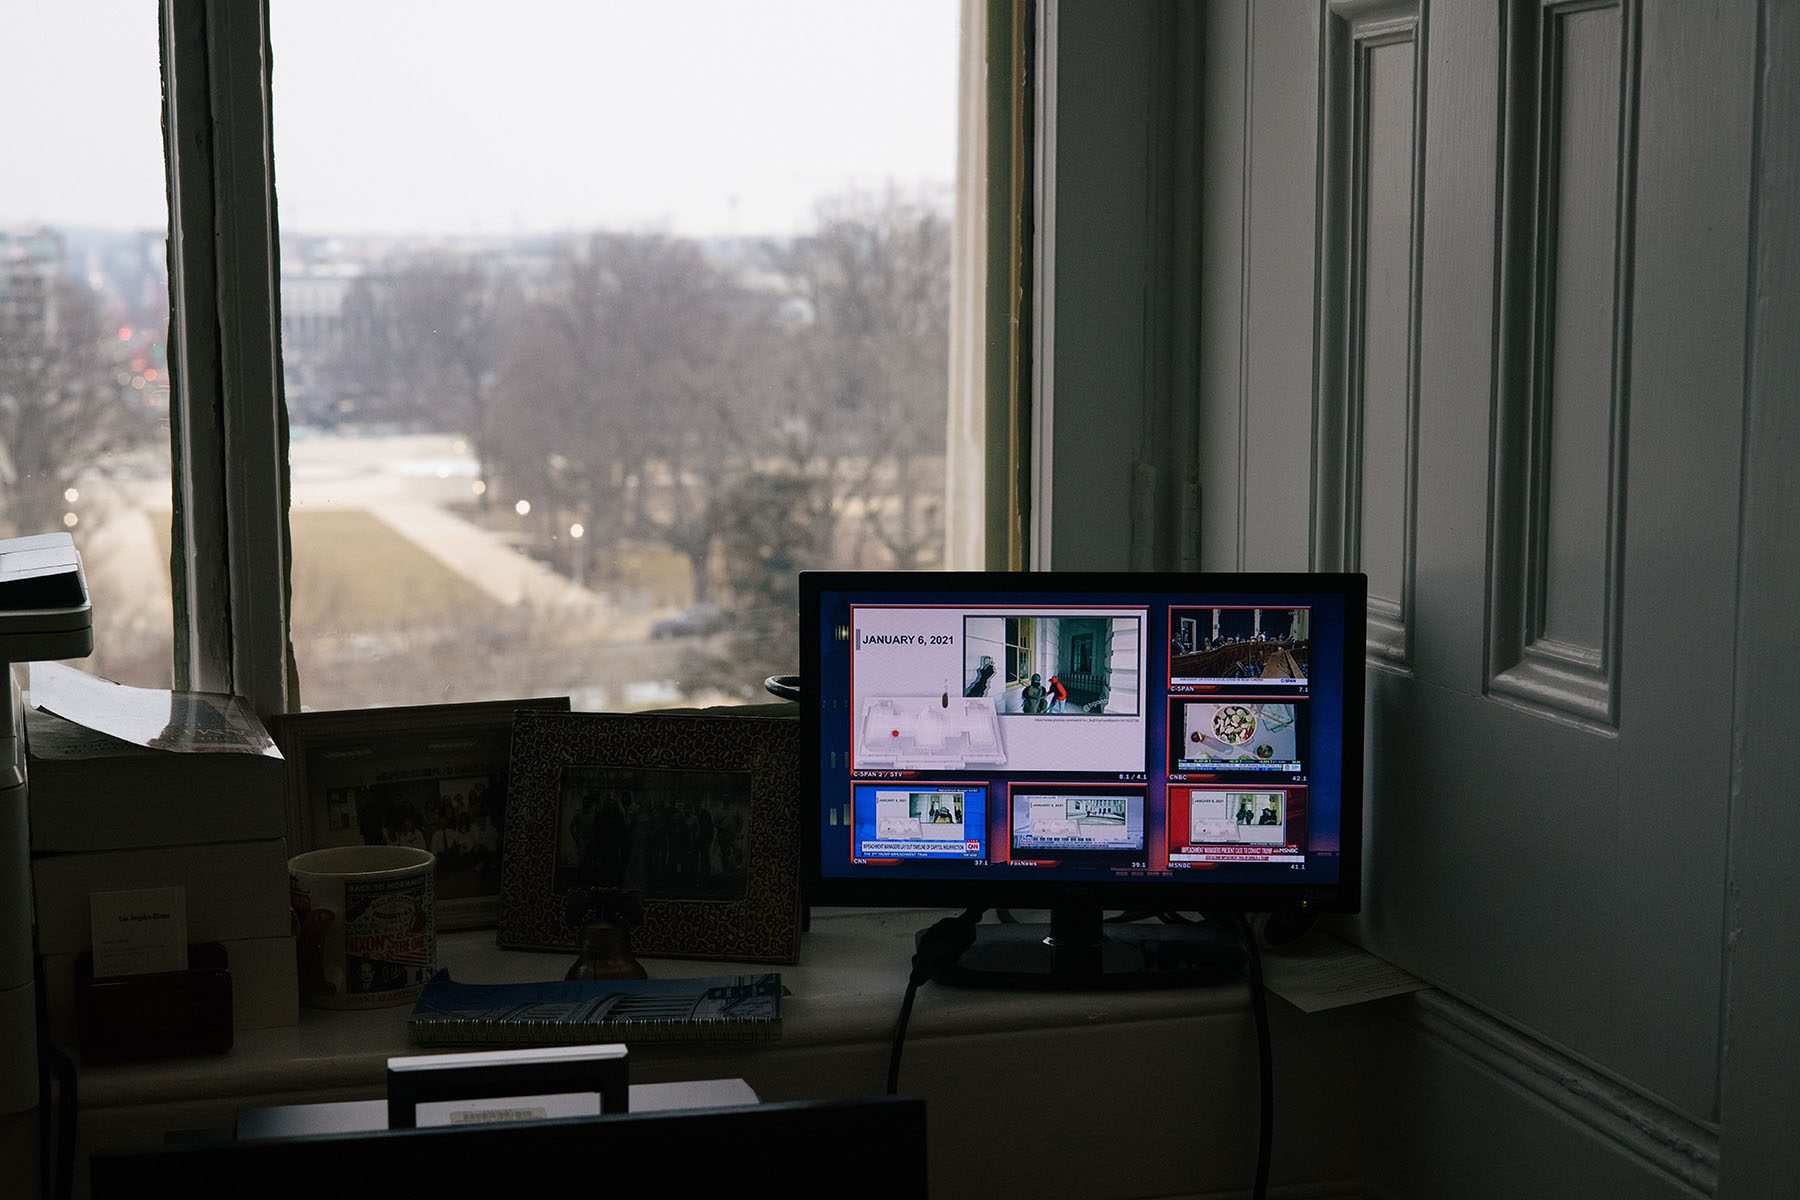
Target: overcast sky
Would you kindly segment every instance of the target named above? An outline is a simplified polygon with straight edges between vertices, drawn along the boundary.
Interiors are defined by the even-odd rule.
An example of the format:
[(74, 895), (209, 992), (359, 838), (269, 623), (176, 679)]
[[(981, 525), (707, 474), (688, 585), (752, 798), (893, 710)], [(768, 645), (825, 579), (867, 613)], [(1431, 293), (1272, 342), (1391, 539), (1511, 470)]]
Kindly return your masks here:
[[(954, 169), (958, 3), (947, 0), (272, 0), (277, 183), (283, 228), (294, 232), (507, 233), (592, 227), (662, 229), (680, 233), (780, 233), (802, 228), (817, 198), (849, 187), (949, 185)], [(0, 0), (7, 54), (0, 76), (0, 222), (139, 228), (164, 224), (155, 0)]]

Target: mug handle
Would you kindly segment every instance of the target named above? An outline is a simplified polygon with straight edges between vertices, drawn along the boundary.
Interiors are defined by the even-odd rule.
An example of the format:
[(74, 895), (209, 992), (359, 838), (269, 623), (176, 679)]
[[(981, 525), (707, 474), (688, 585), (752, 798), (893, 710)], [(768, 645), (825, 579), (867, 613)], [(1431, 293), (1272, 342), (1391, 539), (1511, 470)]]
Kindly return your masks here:
[(338, 918), (338, 913), (332, 908), (311, 908), (305, 913), (294, 910), (297, 964), (301, 995), (333, 995), (337, 987), (326, 977), (324, 960), (325, 940), (330, 927)]

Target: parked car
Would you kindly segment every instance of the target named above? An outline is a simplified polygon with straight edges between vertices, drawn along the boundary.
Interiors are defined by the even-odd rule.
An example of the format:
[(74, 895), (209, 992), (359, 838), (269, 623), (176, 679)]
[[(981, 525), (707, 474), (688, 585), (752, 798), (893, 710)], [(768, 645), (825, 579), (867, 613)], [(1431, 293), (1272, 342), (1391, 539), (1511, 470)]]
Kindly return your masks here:
[(659, 639), (704, 636), (721, 631), (726, 626), (726, 614), (717, 604), (702, 602), (654, 623), (651, 629), (652, 639)]

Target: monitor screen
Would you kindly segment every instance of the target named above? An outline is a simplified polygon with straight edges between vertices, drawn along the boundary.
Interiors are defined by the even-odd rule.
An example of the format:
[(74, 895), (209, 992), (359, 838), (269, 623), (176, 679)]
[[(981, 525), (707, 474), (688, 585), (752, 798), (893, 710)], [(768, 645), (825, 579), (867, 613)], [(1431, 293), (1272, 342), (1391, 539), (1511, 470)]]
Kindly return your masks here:
[(1358, 907), (1365, 583), (1361, 575), (1122, 575), (867, 572), (803, 574), (801, 634), (807, 729), (805, 777), (816, 784), (817, 808), (806, 813), (808, 891), (813, 902), (1044, 906), (1079, 899), (1123, 907)]

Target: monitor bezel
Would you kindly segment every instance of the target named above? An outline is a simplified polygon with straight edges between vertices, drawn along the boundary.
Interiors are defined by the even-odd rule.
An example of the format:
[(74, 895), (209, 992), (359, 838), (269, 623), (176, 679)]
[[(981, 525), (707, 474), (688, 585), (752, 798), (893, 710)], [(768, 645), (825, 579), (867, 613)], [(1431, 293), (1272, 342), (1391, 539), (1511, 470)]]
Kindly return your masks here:
[[(805, 903), (815, 906), (884, 906), (1050, 908), (1068, 905), (1097, 905), (1104, 909), (1209, 910), (1258, 912), (1302, 908), (1351, 914), (1360, 910), (1363, 848), (1363, 775), (1366, 690), (1367, 581), (1361, 573), (914, 572), (800, 572), (800, 663), (802, 687), (802, 887)], [(1335, 884), (1191, 883), (1174, 880), (1087, 883), (1036, 879), (948, 880), (850, 878), (823, 875), (822, 782), (820, 764), (823, 745), (819, 625), (821, 596), (844, 591), (917, 593), (922, 601), (946, 592), (1006, 592), (1010, 590), (1044, 595), (1095, 593), (1283, 594), (1310, 593), (1343, 597), (1345, 603), (1343, 747), (1339, 875)]]

